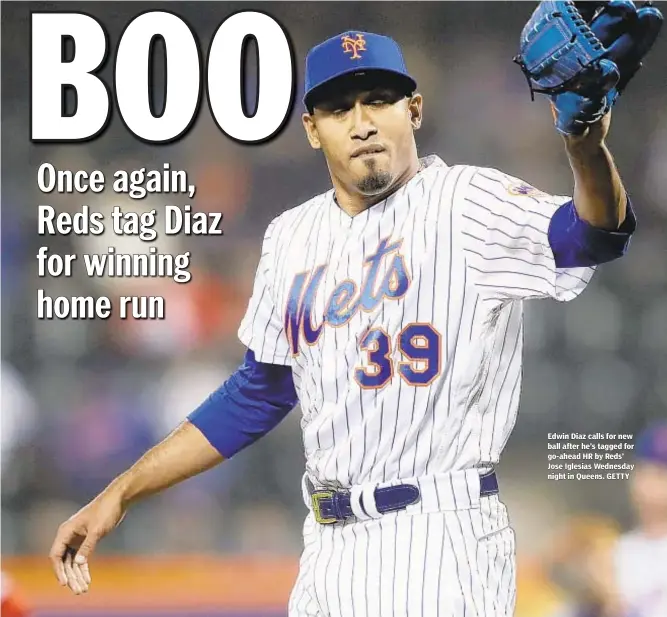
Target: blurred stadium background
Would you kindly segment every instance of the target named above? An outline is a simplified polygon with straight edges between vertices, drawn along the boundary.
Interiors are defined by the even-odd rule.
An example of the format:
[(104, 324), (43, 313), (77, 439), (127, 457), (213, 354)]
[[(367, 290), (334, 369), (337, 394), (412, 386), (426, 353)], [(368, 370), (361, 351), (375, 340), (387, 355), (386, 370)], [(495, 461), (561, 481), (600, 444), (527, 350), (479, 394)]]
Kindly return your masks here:
[[(235, 332), (249, 296), (263, 232), (271, 217), (329, 187), (324, 161), (309, 149), (300, 124), (300, 89), (292, 118), (281, 136), (260, 147), (235, 145), (215, 127), (204, 102), (196, 125), (184, 139), (167, 146), (149, 146), (131, 138), (116, 114), (102, 138), (72, 146), (31, 146), (28, 140), (29, 10), (85, 10), (105, 24), (113, 49), (124, 26), (142, 10), (165, 8), (185, 18), (199, 35), (204, 51), (216, 26), (234, 10), (258, 8), (278, 18), (292, 37), (300, 73), (308, 47), (350, 26), (386, 33), (398, 39), (425, 98), (425, 123), (417, 138), (422, 154), (436, 152), (447, 162), (494, 166), (556, 194), (571, 192), (570, 171), (544, 99), (531, 103), (525, 80), (511, 60), (533, 3), (450, 2), (446, 3), (313, 2), (264, 4), (199, 2), (158, 4), (104, 2), (60, 4), (2, 3), (2, 566), (36, 614), (80, 616), (283, 615), (301, 545), (300, 527), (306, 512), (298, 489), (303, 462), (297, 409), (274, 433), (227, 464), (137, 507), (98, 551), (91, 594), (77, 599), (57, 586), (45, 558), (57, 526), (163, 436), (235, 369), (243, 354)], [(524, 387), (519, 420), (500, 466), (501, 492), (518, 535), (519, 569), (518, 617), (553, 616), (568, 598), (547, 576), (554, 544), (564, 550), (567, 538), (609, 537), (633, 523), (625, 482), (548, 482), (545, 438), (550, 431), (636, 432), (654, 417), (664, 417), (667, 406), (667, 41), (664, 34), (615, 112), (610, 143), (639, 215), (639, 227), (628, 257), (603, 268), (584, 295), (574, 303), (536, 302), (528, 306)], [(170, 201), (158, 196), (130, 203), (109, 192), (97, 197), (39, 195), (35, 169), (46, 160), (60, 168), (81, 169), (160, 168), (164, 162), (188, 171), (197, 184), (196, 210), (224, 212), (225, 237), (160, 237), (160, 251), (193, 253), (193, 280), (188, 286), (160, 280), (86, 279), (78, 269), (71, 279), (37, 279), (35, 255), (42, 244), (59, 253), (102, 251), (113, 244), (119, 252), (147, 252), (147, 244), (106, 236), (41, 238), (36, 234), (36, 204), (48, 203), (60, 211), (76, 211), (84, 202), (103, 211), (117, 204), (129, 209), (159, 208)], [(163, 321), (37, 321), (35, 307), (38, 287), (53, 295), (164, 295), (168, 317)], [(109, 82), (111, 62), (102, 73)]]

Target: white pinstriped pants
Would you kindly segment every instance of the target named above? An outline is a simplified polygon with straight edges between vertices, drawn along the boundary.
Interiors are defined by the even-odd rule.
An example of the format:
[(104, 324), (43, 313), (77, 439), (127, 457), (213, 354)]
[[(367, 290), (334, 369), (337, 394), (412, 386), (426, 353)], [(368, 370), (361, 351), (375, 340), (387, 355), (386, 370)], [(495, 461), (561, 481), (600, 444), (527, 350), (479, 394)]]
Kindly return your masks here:
[[(452, 491), (453, 500), (448, 500), (440, 489), (438, 504), (427, 498), (404, 511), (384, 515), (379, 518), (362, 521), (353, 519), (343, 524), (319, 525), (310, 512), (304, 524), (305, 547), (301, 557), (299, 573), (289, 601), (289, 617), (511, 617), (514, 613), (516, 591), (515, 576), (515, 534), (509, 523), (506, 508), (496, 495), (468, 500), (458, 491)], [(418, 479), (419, 484), (431, 481), (427, 477)], [(442, 486), (443, 475), (433, 482)]]

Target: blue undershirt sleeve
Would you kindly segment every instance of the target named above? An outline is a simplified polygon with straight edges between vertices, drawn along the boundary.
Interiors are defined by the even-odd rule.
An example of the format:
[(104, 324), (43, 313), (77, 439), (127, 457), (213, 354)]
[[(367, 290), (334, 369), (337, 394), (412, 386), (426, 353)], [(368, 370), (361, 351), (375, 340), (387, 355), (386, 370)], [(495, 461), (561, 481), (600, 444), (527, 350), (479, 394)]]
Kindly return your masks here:
[(624, 255), (629, 247), (631, 237), (636, 228), (636, 217), (628, 196), (625, 220), (617, 230), (610, 231), (594, 227), (578, 217), (573, 201), (569, 201), (558, 208), (551, 218), (548, 231), (548, 239), (554, 255), (555, 263), (557, 268), (589, 267), (612, 261)]
[(229, 379), (188, 416), (188, 420), (199, 429), (213, 446), (226, 458), (230, 458), (265, 435), (278, 425), (299, 402), (293, 381), (291, 367), (287, 366), (258, 362), (253, 351), (248, 349), (243, 363)]

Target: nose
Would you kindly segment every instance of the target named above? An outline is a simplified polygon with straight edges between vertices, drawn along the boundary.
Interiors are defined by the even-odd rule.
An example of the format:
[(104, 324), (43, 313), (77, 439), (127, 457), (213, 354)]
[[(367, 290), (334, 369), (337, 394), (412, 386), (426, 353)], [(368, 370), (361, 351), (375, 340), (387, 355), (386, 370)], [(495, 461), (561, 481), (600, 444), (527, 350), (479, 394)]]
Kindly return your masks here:
[(361, 101), (357, 101), (352, 111), (352, 128), (351, 135), (352, 139), (361, 140), (366, 140), (377, 133), (377, 129), (373, 123), (367, 108)]

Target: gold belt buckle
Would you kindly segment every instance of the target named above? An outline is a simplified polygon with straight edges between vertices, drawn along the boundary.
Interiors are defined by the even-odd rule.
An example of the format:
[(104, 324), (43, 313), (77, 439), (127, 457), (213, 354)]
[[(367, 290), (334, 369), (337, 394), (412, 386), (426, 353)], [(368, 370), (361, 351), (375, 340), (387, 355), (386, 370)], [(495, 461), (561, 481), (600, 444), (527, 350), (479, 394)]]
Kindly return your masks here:
[(318, 491), (311, 494), (311, 501), (315, 518), (316, 521), (321, 524), (331, 524), (337, 522), (336, 517), (324, 518), (322, 515), (320, 507), (320, 500), (325, 499), (330, 499), (334, 497), (334, 491)]

